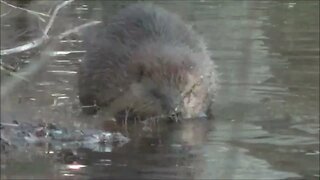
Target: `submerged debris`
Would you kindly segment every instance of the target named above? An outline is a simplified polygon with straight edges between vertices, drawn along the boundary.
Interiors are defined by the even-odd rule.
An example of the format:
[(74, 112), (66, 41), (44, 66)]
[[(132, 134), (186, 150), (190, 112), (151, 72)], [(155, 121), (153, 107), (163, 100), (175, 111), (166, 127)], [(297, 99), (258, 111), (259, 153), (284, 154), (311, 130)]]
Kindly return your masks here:
[(1, 123), (1, 153), (7, 153), (15, 149), (19, 150), (20, 149), (24, 150), (28, 146), (45, 144), (50, 145), (52, 150), (59, 150), (67, 148), (73, 149), (74, 148), (84, 147), (93, 150), (97, 150), (101, 151), (102, 147), (108, 147), (108, 149), (113, 146), (120, 146), (125, 144), (129, 142), (129, 138), (125, 137), (119, 132), (109, 132), (100, 130), (92, 129), (71, 129), (60, 127), (54, 124), (50, 123), (45, 124), (43, 123), (36, 124), (28, 123), (20, 123), (16, 122), (10, 123)]

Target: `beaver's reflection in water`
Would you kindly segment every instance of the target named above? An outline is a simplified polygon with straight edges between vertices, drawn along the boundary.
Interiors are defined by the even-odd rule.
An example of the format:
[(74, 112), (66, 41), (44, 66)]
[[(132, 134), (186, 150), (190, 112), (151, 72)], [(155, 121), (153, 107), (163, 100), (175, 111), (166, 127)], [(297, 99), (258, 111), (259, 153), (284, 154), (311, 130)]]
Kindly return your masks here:
[[(212, 122), (204, 118), (200, 119), (188, 119), (177, 123), (155, 122), (148, 124), (136, 123), (129, 123), (126, 128), (121, 127), (122, 131), (128, 131), (129, 137), (131, 141), (121, 147), (114, 147), (108, 152), (98, 152), (83, 148), (78, 149), (69, 157), (76, 160), (73, 162), (61, 160), (68, 164), (79, 164), (91, 167), (82, 169), (77, 172), (73, 171), (75, 175), (83, 176), (83, 173), (90, 175), (91, 178), (119, 178), (150, 179), (154, 178), (161, 179), (191, 179), (196, 177), (200, 173), (205, 160), (202, 151), (202, 146), (206, 141), (206, 136), (210, 129)], [(71, 151), (65, 151), (70, 154)]]

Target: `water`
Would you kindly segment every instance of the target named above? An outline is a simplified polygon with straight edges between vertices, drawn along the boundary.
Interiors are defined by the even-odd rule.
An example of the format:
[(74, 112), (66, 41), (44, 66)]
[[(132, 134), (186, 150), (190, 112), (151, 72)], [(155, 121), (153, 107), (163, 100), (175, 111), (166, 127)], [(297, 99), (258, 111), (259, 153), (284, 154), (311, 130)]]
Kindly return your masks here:
[[(181, 125), (160, 126), (157, 131), (149, 133), (132, 130), (127, 134), (132, 141), (121, 147), (112, 147), (95, 152), (87, 149), (80, 149), (77, 153), (81, 154), (82, 159), (77, 161), (77, 166), (66, 160), (58, 160), (45, 152), (45, 147), (35, 147), (26, 153), (2, 156), (1, 177), (5, 179), (21, 177), (52, 178), (97, 178), (178, 179), (319, 179), (319, 30), (319, 1), (201, 1), (161, 1), (156, 3), (178, 14), (193, 25), (194, 29), (203, 35), (213, 53), (212, 59), (216, 62), (220, 76), (220, 87), (213, 110), (216, 119), (209, 121), (191, 121)], [(20, 54), (1, 57), (4, 62), (14, 67), (24, 67), (28, 64), (37, 63), (38, 59), (47, 60), (44, 67), (35, 76), (31, 76), (31, 83), (22, 82), (1, 99), (1, 121), (8, 122), (13, 120), (24, 121), (33, 121), (40, 120), (59, 123), (68, 126), (92, 126), (100, 117), (85, 117), (79, 113), (79, 105), (77, 99), (76, 75), (77, 66), (83, 55), (82, 41), (76, 36), (66, 38), (53, 46)], [(103, 11), (111, 15), (132, 1), (77, 1), (60, 11), (55, 25), (49, 34), (56, 35), (68, 29), (92, 20), (99, 20)], [(43, 29), (46, 23), (39, 23), (34, 16), (13, 11), (1, 18), (1, 49), (9, 48), (40, 36), (39, 27)], [(58, 2), (37, 1), (26, 7), (43, 12), (47, 12)], [(7, 75), (1, 73), (2, 87), (10, 87), (11, 83)], [(9, 12), (10, 8), (1, 3), (1, 12)]]

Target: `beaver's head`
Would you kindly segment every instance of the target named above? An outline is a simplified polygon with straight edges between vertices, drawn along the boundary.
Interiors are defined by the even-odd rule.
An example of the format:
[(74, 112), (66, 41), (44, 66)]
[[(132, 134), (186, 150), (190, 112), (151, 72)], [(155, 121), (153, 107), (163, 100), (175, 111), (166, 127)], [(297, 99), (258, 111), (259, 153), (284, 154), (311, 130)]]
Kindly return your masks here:
[(130, 66), (129, 71), (135, 80), (125, 94), (115, 102), (113, 106), (118, 110), (115, 111), (123, 113), (125, 108), (129, 110), (129, 114), (138, 116), (141, 118), (160, 117), (164, 118), (178, 115), (182, 118), (186, 118), (197, 117), (203, 115), (207, 109), (210, 99), (211, 101), (210, 90), (210, 78), (207, 76), (212, 74), (207, 67), (202, 65), (206, 62), (210, 62), (206, 54), (192, 52), (188, 49), (180, 47), (165, 47), (149, 44), (149, 46), (137, 51), (133, 53), (131, 58), (132, 62)]

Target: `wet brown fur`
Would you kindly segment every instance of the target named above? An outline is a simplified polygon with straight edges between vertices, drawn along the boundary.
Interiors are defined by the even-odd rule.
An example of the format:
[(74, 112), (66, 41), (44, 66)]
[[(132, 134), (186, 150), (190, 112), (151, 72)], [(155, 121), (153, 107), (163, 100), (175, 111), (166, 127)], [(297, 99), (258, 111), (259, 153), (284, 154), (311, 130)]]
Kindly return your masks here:
[(181, 113), (185, 117), (191, 117), (196, 116), (207, 110), (213, 98), (215, 87), (215, 81), (214, 66), (209, 54), (201, 38), (177, 16), (168, 12), (162, 8), (149, 4), (134, 4), (122, 10), (114, 17), (109, 21), (88, 30), (85, 34), (84, 42), (87, 52), (84, 60), (81, 64), (79, 72), (79, 96), (81, 104), (85, 106), (91, 106), (96, 105), (100, 107), (107, 107), (110, 112), (114, 115), (127, 109), (130, 109), (131, 113), (144, 117), (149, 117), (163, 115), (169, 115), (172, 113)]

